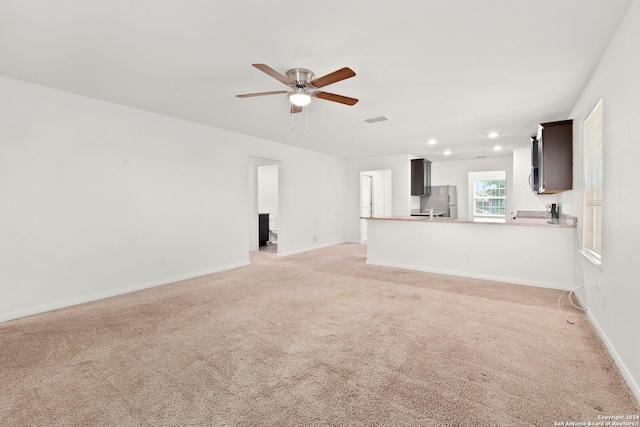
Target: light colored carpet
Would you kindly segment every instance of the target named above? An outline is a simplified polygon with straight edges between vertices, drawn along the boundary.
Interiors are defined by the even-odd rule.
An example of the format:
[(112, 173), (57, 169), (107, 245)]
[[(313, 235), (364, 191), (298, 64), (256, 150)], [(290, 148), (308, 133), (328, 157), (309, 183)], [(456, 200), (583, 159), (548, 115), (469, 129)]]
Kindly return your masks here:
[[(583, 313), (576, 310), (577, 322), (570, 326), (557, 306), (559, 291), (365, 265), (366, 246), (346, 244), (282, 258), (266, 253), (252, 253), (249, 266), (0, 324), (0, 425), (112, 426), (173, 425), (209, 426), (300, 425), (552, 426), (554, 422), (597, 421), (598, 415), (637, 414), (640, 408)], [(565, 302), (562, 309), (573, 310)]]

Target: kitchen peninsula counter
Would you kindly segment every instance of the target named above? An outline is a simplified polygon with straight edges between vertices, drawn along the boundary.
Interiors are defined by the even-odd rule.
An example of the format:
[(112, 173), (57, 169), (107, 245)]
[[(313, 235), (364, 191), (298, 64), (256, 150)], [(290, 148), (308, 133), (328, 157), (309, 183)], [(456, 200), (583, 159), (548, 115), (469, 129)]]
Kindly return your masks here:
[(482, 224), (516, 226), (549, 227), (554, 228), (576, 228), (576, 217), (564, 216), (555, 221), (548, 218), (536, 217), (517, 217), (513, 219), (478, 218), (472, 219), (454, 218), (423, 215), (417, 215), (413, 216), (381, 216), (361, 217), (361, 219), (372, 220), (386, 220), (409, 221), (444, 223), (454, 223), (459, 224), (463, 223), (470, 224)]
[(498, 220), (479, 220), (421, 216), (386, 216), (362, 217), (368, 222), (367, 263), (377, 265), (468, 277), (558, 289), (572, 288), (574, 275), (573, 267), (576, 254), (574, 247), (576, 224), (575, 217), (564, 215), (554, 223), (545, 217), (546, 212), (522, 216), (520, 212), (516, 219)]

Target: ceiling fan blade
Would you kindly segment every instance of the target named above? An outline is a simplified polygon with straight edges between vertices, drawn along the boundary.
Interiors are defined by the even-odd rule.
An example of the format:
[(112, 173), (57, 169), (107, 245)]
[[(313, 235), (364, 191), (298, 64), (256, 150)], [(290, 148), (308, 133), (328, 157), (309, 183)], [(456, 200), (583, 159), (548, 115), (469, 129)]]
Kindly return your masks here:
[(272, 91), (268, 92), (264, 92), (254, 93), (242, 94), (236, 95), (236, 97), (241, 98), (253, 97), (260, 96), (271, 95), (280, 94), (284, 94), (289, 93), (286, 91)]
[(311, 85), (318, 88), (343, 80), (353, 77), (356, 75), (354, 71), (349, 68), (345, 67), (324, 76), (318, 78), (310, 82)]
[(360, 100), (344, 96), (330, 93), (321, 91), (317, 91), (313, 93), (315, 97), (327, 100), (353, 106)]
[(253, 64), (251, 65), (260, 70), (274, 78), (278, 80), (286, 85), (290, 85), (292, 83), (290, 79), (283, 75), (278, 72), (272, 68), (265, 64)]
[(302, 112), (303, 108), (304, 107), (293, 105), (295, 104), (291, 104), (291, 114), (293, 114)]

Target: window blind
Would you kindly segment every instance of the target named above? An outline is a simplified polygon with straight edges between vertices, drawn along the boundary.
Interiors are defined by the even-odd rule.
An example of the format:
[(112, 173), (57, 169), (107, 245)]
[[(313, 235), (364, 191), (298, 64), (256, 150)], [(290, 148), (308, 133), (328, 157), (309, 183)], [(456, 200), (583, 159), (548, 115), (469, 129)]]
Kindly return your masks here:
[(585, 162), (584, 177), (583, 235), (583, 251), (600, 262), (602, 253), (602, 182), (603, 172), (602, 167), (603, 127), (603, 113), (602, 100), (600, 100), (586, 119), (584, 125)]

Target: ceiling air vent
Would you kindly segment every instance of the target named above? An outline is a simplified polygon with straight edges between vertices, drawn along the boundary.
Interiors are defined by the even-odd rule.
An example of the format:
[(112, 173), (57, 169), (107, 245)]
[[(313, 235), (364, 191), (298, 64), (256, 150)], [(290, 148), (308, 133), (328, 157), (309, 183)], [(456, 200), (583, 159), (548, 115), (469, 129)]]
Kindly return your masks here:
[(386, 116), (387, 115), (384, 115), (380, 116), (371, 118), (363, 119), (363, 121), (369, 124), (390, 120), (390, 117)]

